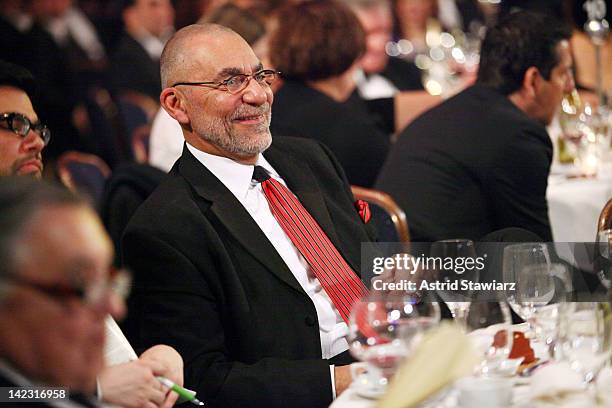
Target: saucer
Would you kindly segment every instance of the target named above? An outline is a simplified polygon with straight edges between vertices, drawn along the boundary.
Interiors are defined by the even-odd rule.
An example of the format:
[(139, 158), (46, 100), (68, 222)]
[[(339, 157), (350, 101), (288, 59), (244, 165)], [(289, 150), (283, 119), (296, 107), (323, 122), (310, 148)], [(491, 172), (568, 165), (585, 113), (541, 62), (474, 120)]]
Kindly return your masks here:
[(359, 396), (370, 399), (377, 399), (381, 397), (386, 391), (386, 386), (375, 385), (371, 383), (366, 374), (361, 374), (352, 382), (350, 386)]

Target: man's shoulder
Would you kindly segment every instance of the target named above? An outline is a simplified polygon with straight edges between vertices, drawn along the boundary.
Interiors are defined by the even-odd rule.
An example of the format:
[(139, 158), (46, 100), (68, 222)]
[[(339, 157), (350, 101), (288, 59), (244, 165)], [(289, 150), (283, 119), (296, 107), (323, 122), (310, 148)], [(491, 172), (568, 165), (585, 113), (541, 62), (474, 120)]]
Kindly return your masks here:
[(135, 212), (128, 225), (127, 229), (135, 226), (151, 228), (157, 225), (171, 225), (174, 219), (181, 216), (195, 206), (191, 189), (187, 182), (179, 173), (175, 171), (168, 174), (163, 180), (144, 201)]

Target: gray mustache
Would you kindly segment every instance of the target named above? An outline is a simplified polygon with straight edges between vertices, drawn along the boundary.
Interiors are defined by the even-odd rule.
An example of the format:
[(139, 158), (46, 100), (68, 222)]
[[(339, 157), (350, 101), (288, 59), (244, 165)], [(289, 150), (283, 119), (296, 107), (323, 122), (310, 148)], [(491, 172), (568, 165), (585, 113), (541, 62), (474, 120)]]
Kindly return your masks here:
[(232, 115), (232, 119), (236, 119), (242, 117), (253, 116), (264, 115), (268, 115), (270, 111), (270, 104), (266, 103), (256, 108), (251, 106), (245, 105), (241, 107)]

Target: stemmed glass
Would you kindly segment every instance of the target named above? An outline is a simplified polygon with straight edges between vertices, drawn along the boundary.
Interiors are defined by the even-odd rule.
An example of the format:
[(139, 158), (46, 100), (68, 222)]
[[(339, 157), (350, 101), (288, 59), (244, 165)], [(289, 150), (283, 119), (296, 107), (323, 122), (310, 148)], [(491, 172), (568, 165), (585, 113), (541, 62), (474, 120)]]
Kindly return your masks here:
[(474, 333), (474, 337), (477, 341), (478, 349), (483, 352), (484, 358), (477, 368), (478, 374), (482, 376), (495, 376), (504, 375), (503, 364), (507, 359), (511, 351), (513, 342), (512, 324), (510, 310), (504, 302), (488, 301), (486, 302), (472, 302), (466, 316), (466, 327), (469, 333), (478, 330), (480, 331)]
[(477, 255), (473, 241), (466, 239), (452, 239), (433, 242), (430, 252), (430, 257), (435, 258), (435, 271), (438, 282), (445, 284), (457, 283), (457, 290), (451, 290), (446, 287), (437, 291), (440, 296), (446, 303), (454, 319), (461, 327), (465, 327), (465, 317), (470, 305), (472, 291), (462, 288), (461, 281), (465, 281), (478, 282), (479, 276), (478, 270), (474, 268), (467, 268), (465, 263), (466, 259), (475, 259)]
[(552, 300), (555, 293), (555, 282), (550, 272), (551, 268), (550, 257), (546, 245), (538, 243), (512, 244), (504, 248), (503, 263), (503, 275), (505, 283), (515, 283), (514, 290), (508, 290), (505, 295), (511, 307), (528, 325), (526, 336), (531, 338), (535, 337), (535, 325), (537, 321), (537, 313), (539, 309), (545, 306)]
[(383, 295), (374, 293), (354, 304), (349, 323), (349, 349), (352, 355), (357, 359), (364, 362), (379, 372), (378, 384), (373, 385), (379, 389), (384, 389), (400, 363), (421, 337), (422, 332), (439, 321), (439, 310), (431, 304), (419, 304), (410, 296), (390, 294)]
[(612, 323), (609, 316), (610, 312), (610, 303), (578, 302), (571, 305), (567, 312), (567, 322), (565, 336), (565, 340), (563, 344), (563, 353), (569, 362), (571, 367), (582, 375), (585, 383), (591, 383), (609, 359), (612, 351)]
[(612, 229), (605, 229), (598, 232), (597, 239), (597, 251), (600, 258), (596, 259), (597, 265), (597, 275), (603, 286), (609, 291), (611, 287), (612, 275)]

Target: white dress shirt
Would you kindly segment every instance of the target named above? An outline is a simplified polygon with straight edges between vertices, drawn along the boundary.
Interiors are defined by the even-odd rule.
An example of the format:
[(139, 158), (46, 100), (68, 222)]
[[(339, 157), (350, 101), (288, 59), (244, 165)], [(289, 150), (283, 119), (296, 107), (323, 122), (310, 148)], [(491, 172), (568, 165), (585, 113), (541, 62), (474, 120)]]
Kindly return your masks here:
[(149, 150), (149, 164), (162, 170), (168, 172), (181, 155), (183, 150), (184, 138), (180, 124), (174, 119), (162, 108), (160, 108), (153, 121), (150, 135)]
[[(347, 336), (348, 332), (348, 327), (321, 286), (318, 280), (312, 273), (306, 261), (293, 244), (271, 212), (260, 183), (252, 181), (254, 166), (242, 164), (227, 158), (205, 153), (187, 144), (189, 151), (223, 183), (244, 207), (266, 236), (312, 301), (316, 309), (320, 332), (322, 358), (328, 359), (348, 350)], [(285, 182), (260, 153), (256, 164), (266, 169), (273, 178), (286, 186)], [(333, 366), (331, 366), (332, 383), (333, 393), (335, 398), (334, 376)]]

